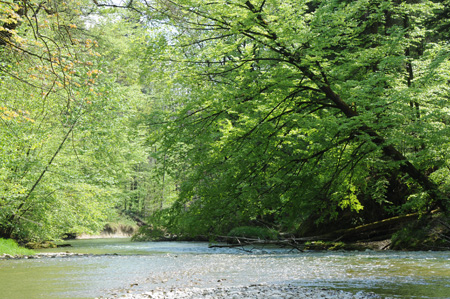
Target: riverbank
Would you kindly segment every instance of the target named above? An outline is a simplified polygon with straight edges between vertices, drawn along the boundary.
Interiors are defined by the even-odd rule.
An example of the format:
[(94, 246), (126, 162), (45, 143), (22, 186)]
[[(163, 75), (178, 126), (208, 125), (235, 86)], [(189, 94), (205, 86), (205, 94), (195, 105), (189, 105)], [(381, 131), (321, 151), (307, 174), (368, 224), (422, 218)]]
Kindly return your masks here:
[(324, 299), (330, 298), (351, 299), (369, 299), (384, 298), (373, 293), (369, 293), (360, 291), (355, 294), (340, 290), (332, 290), (316, 288), (308, 288), (291, 285), (253, 285), (241, 287), (226, 287), (202, 289), (201, 288), (181, 289), (175, 288), (154, 290), (139, 294), (120, 295), (109, 297), (99, 297), (102, 298), (115, 298), (138, 299), (148, 298), (161, 299), (171, 299), (216, 298), (291, 298), (308, 298), (313, 299), (317, 298)]
[(19, 255), (31, 255), (35, 253), (34, 251), (23, 247), (19, 246), (15, 240), (9, 239), (4, 239), (0, 238), (0, 257), (3, 255), (12, 255), (10, 256)]
[(114, 253), (110, 254), (90, 254), (82, 253), (62, 252), (56, 252), (52, 253), (36, 253), (28, 255), (24, 255), (16, 254), (18, 255), (4, 254), (0, 254), (0, 260), (5, 259), (31, 259), (52, 258), (67, 258), (76, 257), (107, 256), (117, 256), (119, 255)]

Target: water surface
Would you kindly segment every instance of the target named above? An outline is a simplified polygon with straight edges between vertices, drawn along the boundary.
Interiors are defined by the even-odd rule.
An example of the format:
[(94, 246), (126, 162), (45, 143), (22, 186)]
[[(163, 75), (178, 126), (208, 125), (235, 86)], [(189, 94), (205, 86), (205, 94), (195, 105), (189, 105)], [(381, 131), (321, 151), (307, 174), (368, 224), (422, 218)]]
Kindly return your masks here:
[(253, 249), (250, 253), (239, 249), (209, 248), (207, 243), (185, 242), (131, 242), (127, 239), (92, 239), (71, 241), (73, 247), (61, 248), (69, 252), (100, 254), (119, 254), (108, 255), (22, 260), (0, 260), (0, 285), (2, 298), (88, 298), (116, 296), (126, 293), (139, 293), (154, 289), (177, 287), (201, 287), (242, 286), (263, 283), (289, 283), (301, 286), (340, 289), (354, 292), (363, 291), (371, 291), (383, 296), (399, 298), (450, 298), (450, 252), (393, 252), (389, 251), (377, 252), (373, 251), (361, 252), (311, 252), (301, 253), (287, 249), (267, 248)]

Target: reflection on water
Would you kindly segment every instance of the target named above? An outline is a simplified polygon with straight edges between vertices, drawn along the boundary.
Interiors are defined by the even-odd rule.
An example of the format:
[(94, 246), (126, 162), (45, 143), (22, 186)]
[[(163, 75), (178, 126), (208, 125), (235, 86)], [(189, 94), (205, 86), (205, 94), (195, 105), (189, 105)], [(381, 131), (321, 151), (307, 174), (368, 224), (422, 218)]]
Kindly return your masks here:
[(141, 243), (131, 242), (127, 239), (72, 240), (73, 247), (62, 248), (71, 252), (100, 254), (107, 253), (118, 253), (118, 256), (100, 256), (38, 259), (30, 260), (0, 260), (0, 285), (2, 298), (91, 298), (128, 292), (137, 293), (157, 288), (182, 287), (211, 287), (247, 285), (261, 283), (290, 283), (303, 286), (332, 288), (354, 291), (372, 291), (380, 295), (402, 298), (450, 298), (450, 252), (318, 252), (296, 253), (285, 249), (265, 248), (254, 250), (250, 253), (237, 249), (208, 248), (207, 243), (169, 242)]

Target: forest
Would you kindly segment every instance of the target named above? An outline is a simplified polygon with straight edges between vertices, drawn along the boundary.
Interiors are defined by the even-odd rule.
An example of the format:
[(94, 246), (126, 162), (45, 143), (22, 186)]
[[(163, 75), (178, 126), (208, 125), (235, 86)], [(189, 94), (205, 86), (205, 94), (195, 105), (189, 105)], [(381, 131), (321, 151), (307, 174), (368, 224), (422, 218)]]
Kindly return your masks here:
[(247, 0), (0, 0), (0, 237), (24, 241), (57, 240), (68, 234), (97, 233), (109, 222), (119, 218), (130, 218), (142, 225), (136, 239), (212, 239), (223, 236), (274, 238), (318, 236), (322, 239), (368, 239), (397, 238), (399, 245), (416, 243), (431, 248), (450, 247), (450, 105), (450, 1), (398, 0)]

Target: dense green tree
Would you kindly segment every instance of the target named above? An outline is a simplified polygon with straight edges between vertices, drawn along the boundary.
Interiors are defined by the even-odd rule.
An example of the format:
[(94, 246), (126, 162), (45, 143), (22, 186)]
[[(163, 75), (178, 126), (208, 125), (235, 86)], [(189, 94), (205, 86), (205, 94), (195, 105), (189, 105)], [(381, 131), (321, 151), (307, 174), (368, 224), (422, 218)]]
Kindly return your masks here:
[[(0, 97), (1, 120), (0, 141), (0, 236), (22, 239), (46, 239), (57, 238), (64, 233), (93, 232), (102, 228), (105, 220), (128, 196), (126, 186), (135, 166), (145, 159), (145, 153), (135, 137), (137, 133), (132, 124), (137, 110), (136, 103), (144, 99), (140, 89), (129, 83), (135, 81), (136, 73), (133, 68), (122, 56), (131, 54), (121, 47), (126, 43), (124, 33), (120, 36), (114, 35), (112, 24), (120, 21), (122, 17), (113, 11), (99, 11), (92, 1), (3, 1), (1, 5), (0, 36), (1, 40)], [(102, 16), (107, 12), (111, 17)]]
[(436, 15), (445, 12), (442, 4), (429, 1), (216, 1), (209, 3), (193, 0), (161, 1), (152, 8), (171, 18), (171, 26), (148, 42), (149, 70), (163, 69), (166, 85), (172, 89), (171, 106), (176, 113), (169, 114), (161, 125), (162, 152), (172, 158), (166, 170), (180, 183), (180, 199), (160, 218), (177, 233), (205, 234), (209, 232), (227, 232), (231, 227), (253, 222), (279, 226), (283, 229), (293, 229), (309, 218), (324, 221), (340, 217), (342, 225), (366, 222), (411, 211), (422, 211), (437, 208), (448, 211), (448, 134), (447, 83), (449, 78), (448, 43), (433, 32)]
[(251, 224), (271, 226), (288, 231), (308, 229), (307, 223), (337, 221), (342, 227), (415, 211), (425, 212), (437, 208), (448, 212), (449, 177), (448, 86), (450, 71), (447, 25), (448, 1), (389, 1), (385, 0), (337, 1), (220, 0), (209, 3), (198, 0), (108, 1), (26, 1), (4, 0), (0, 7), (0, 236), (20, 238), (56, 238), (64, 232), (79, 232), (99, 229), (109, 214), (118, 209), (135, 216), (153, 215), (153, 224), (167, 226), (173, 233), (191, 235), (228, 232), (232, 227)]

